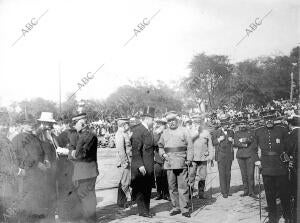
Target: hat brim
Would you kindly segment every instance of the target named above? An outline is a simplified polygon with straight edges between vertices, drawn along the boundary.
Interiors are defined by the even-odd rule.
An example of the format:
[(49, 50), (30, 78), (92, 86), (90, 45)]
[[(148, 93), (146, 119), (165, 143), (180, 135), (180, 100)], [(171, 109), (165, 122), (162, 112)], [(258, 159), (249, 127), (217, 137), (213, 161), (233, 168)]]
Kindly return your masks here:
[(53, 119), (54, 120), (49, 119), (51, 120), (38, 119), (36, 120), (42, 122), (56, 123), (57, 122)]

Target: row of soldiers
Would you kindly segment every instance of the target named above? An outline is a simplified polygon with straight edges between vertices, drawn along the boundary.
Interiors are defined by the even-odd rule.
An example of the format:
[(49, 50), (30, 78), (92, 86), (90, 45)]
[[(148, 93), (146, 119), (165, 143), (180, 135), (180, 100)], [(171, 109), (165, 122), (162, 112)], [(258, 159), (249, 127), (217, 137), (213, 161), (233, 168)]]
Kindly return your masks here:
[(79, 115), (73, 118), (73, 124), (58, 136), (53, 134), (53, 124), (57, 122), (53, 118), (53, 114), (48, 112), (43, 112), (38, 120), (28, 119), (23, 122), (23, 130), (13, 137), (11, 141), (7, 138), (9, 123), (9, 118), (7, 113), (0, 113), (0, 126), (1, 132), (0, 141), (1, 145), (0, 152), (0, 173), (0, 222), (48, 222), (54, 223), (58, 218), (60, 222), (96, 222), (96, 205), (95, 182), (98, 175), (97, 156), (97, 137), (90, 131), (86, 122), (86, 115)]
[[(254, 179), (255, 165), (263, 176), (269, 215), (269, 222), (273, 223), (278, 221), (276, 206), (276, 199), (278, 195), (281, 201), (283, 217), (287, 222), (296, 222), (295, 207), (291, 207), (291, 200), (296, 198), (296, 189), (297, 185), (296, 170), (300, 117), (294, 117), (288, 121), (290, 126), (274, 125), (274, 115), (265, 115), (263, 125), (255, 129), (250, 129), (247, 121), (244, 117), (238, 121), (239, 130), (235, 131), (230, 128), (232, 123), (222, 119), (213, 129), (208, 128), (202, 117), (198, 115), (187, 121), (185, 126), (179, 125), (178, 115), (174, 112), (167, 113), (164, 120), (158, 120), (155, 128), (153, 128), (155, 108), (148, 107), (143, 113), (140, 123), (130, 128), (128, 119), (121, 119), (117, 122), (119, 127), (116, 137), (116, 145), (118, 149), (121, 161), (119, 166), (124, 169), (120, 183), (120, 187), (124, 192), (128, 200), (134, 199), (138, 203), (139, 216), (151, 217), (155, 214), (149, 210), (152, 179), (156, 178), (156, 184), (159, 198), (165, 194), (170, 197), (172, 208), (170, 212), (170, 216), (181, 214), (186, 217), (190, 217), (190, 200), (192, 196), (196, 175), (198, 175), (198, 198), (205, 198), (204, 194), (205, 182), (207, 175), (207, 166), (213, 164), (213, 160), (217, 161), (221, 193), (224, 199), (231, 195), (230, 190), (231, 168), (234, 157), (234, 152), (233, 148), (237, 148), (236, 156), (241, 171), (244, 193), (240, 196), (249, 196), (257, 200), (257, 191), (255, 191)], [(165, 183), (161, 176), (166, 176), (167, 180), (168, 194), (166, 190)], [(159, 164), (159, 168), (154, 167)]]

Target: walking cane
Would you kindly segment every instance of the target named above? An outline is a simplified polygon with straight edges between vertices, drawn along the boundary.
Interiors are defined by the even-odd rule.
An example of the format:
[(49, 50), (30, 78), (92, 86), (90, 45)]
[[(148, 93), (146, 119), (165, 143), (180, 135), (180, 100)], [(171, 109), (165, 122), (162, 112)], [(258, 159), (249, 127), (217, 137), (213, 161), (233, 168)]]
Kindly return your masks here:
[(261, 198), (261, 183), (260, 174), (260, 170), (258, 166), (256, 166), (257, 170), (258, 171), (256, 171), (258, 175), (257, 177), (259, 188), (259, 209), (260, 221), (261, 223), (262, 213)]
[[(194, 211), (193, 202), (193, 200), (192, 187), (189, 183), (188, 181), (188, 183), (190, 196), (191, 196), (191, 203), (192, 213)], [(188, 171), (188, 177), (190, 172), (190, 167), (191, 166), (187, 165)]]

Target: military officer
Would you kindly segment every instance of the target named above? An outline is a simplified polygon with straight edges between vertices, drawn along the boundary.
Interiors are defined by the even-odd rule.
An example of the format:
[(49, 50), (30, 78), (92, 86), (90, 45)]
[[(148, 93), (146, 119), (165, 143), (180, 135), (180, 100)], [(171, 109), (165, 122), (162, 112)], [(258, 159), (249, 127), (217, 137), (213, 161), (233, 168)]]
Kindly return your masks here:
[(244, 118), (238, 122), (239, 126), (239, 130), (234, 135), (234, 146), (238, 148), (236, 155), (241, 172), (244, 189), (244, 193), (240, 196), (249, 196), (255, 198), (257, 198), (254, 191), (254, 176), (255, 162), (259, 160), (257, 152), (257, 145), (254, 131), (248, 129), (247, 120)]
[(153, 217), (154, 214), (150, 212), (150, 200), (152, 187), (154, 180), (154, 151), (153, 124), (155, 108), (151, 107), (146, 107), (143, 112), (141, 122), (132, 128), (132, 135), (131, 139), (132, 145), (132, 151), (131, 174), (132, 196), (135, 200), (137, 204), (139, 216), (150, 218)]
[(288, 130), (280, 126), (274, 126), (274, 115), (268, 115), (264, 117), (265, 122), (265, 126), (262, 127), (256, 130), (256, 137), (257, 143), (261, 150), (261, 161), (257, 161), (255, 165), (261, 166), (262, 174), (266, 196), (269, 214), (269, 223), (277, 222), (276, 198), (276, 194), (279, 193), (282, 208), (283, 212), (283, 216), (288, 223), (290, 220), (290, 214), (289, 191), (287, 189), (289, 185), (288, 176), (288, 171), (287, 166), (283, 163), (282, 156), (284, 152), (287, 152), (287, 147), (286, 140), (288, 136)]
[(196, 176), (197, 174), (199, 178), (198, 185), (198, 196), (200, 199), (204, 199), (205, 182), (207, 174), (207, 164), (211, 164), (214, 156), (214, 150), (210, 133), (205, 127), (204, 119), (198, 115), (197, 115), (193, 117), (192, 116), (193, 126), (190, 132), (190, 135), (192, 139), (193, 144), (193, 160), (192, 165), (190, 169), (189, 176), (189, 184), (193, 189), (194, 185)]
[(172, 216), (181, 213), (186, 217), (190, 217), (189, 204), (189, 194), (188, 175), (188, 171), (187, 166), (190, 166), (193, 159), (193, 148), (192, 144), (191, 139), (186, 129), (178, 126), (178, 121), (176, 112), (169, 112), (166, 116), (168, 123), (169, 128), (165, 130), (162, 134), (158, 143), (160, 149), (160, 153), (165, 160), (164, 167), (167, 171), (167, 174), (169, 189), (170, 196), (172, 204), (172, 209), (169, 214)]
[(297, 175), (297, 171), (299, 167), (298, 161), (299, 151), (298, 153), (299, 148), (300, 130), (300, 116), (295, 116), (288, 119), (289, 127), (291, 131), (288, 138), (287, 143), (288, 153), (291, 158), (290, 173), (291, 193), (292, 199), (294, 199), (294, 202), (292, 202), (296, 205), (293, 207), (292, 214), (293, 214), (292, 219), (295, 223), (297, 222), (297, 217), (300, 218), (299, 212), (297, 204), (298, 199), (297, 197), (298, 179)]
[(94, 134), (89, 131), (87, 123), (85, 119), (81, 119), (76, 122), (75, 128), (79, 135), (78, 141), (76, 145), (76, 150), (58, 147), (57, 152), (63, 155), (68, 155), (68, 158), (72, 160), (74, 164), (74, 173), (72, 179), (74, 183), (76, 189), (76, 193), (79, 197), (82, 210), (81, 220), (85, 222), (96, 222), (96, 198), (95, 187), (96, 179), (99, 174), (98, 170), (97, 157), (97, 138)]
[(156, 182), (157, 195), (156, 200), (164, 199), (169, 200), (169, 195), (167, 177), (167, 173), (163, 166), (164, 165), (164, 161), (160, 155), (159, 154), (159, 150), (158, 145), (157, 145), (161, 135), (166, 128), (167, 120), (164, 118), (157, 121), (156, 122), (156, 128), (154, 131), (154, 141), (155, 145), (154, 158), (154, 167)]
[(121, 179), (120, 179), (118, 196), (117, 201), (118, 205), (122, 207), (126, 207), (130, 205), (131, 199), (131, 190), (130, 186), (131, 180), (131, 174), (130, 167), (131, 169), (132, 150), (131, 141), (130, 143), (131, 134), (129, 126), (129, 119), (127, 118), (121, 118), (117, 120), (118, 128), (118, 129), (115, 135), (115, 138), (116, 148), (118, 152), (119, 160), (120, 162), (118, 166), (122, 169)]
[(218, 163), (219, 178), (220, 182), (221, 191), (223, 198), (227, 198), (231, 195), (229, 192), (230, 189), (231, 171), (232, 162), (234, 158), (233, 144), (234, 140), (234, 133), (233, 131), (229, 129), (229, 123), (228, 121), (224, 119), (225, 120), (221, 120), (221, 125), (219, 129), (215, 130), (212, 134), (212, 141), (216, 151), (216, 160)]

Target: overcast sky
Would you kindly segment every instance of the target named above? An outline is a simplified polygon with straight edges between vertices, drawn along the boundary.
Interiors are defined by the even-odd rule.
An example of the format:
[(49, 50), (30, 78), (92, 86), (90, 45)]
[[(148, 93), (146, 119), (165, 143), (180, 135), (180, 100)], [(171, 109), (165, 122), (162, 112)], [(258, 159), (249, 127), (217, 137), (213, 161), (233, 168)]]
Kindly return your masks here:
[[(280, 53), (289, 54), (290, 50), (300, 42), (300, 34), (299, 30), (300, 12), (299, 1), (280, 0), (228, 0), (224, 1), (214, 0), (99, 0), (0, 0), (0, 105), (6, 105), (12, 101), (41, 97), (57, 102), (59, 98), (59, 63), (61, 68), (62, 100), (66, 100), (66, 94), (74, 92), (78, 89), (78, 83), (89, 72), (93, 73), (103, 64), (102, 68), (96, 73), (94, 78), (76, 94), (78, 99), (104, 99), (119, 86), (141, 77), (154, 83), (159, 79), (171, 84), (189, 73), (188, 65), (194, 55), (203, 52), (207, 54), (228, 54), (233, 62), (264, 55), (272, 55)], [(246, 34), (246, 30), (257, 18), (261, 18), (270, 12), (258, 27), (237, 46), (236, 45)], [(151, 18), (156, 12), (156, 15), (144, 29), (135, 36), (134, 31), (138, 24)], [(34, 22), (43, 15), (35, 26), (22, 37), (22, 31), (27, 23)], [(133, 36), (134, 38), (124, 47), (125, 43)], [(19, 37), (21, 38), (12, 46)]]

